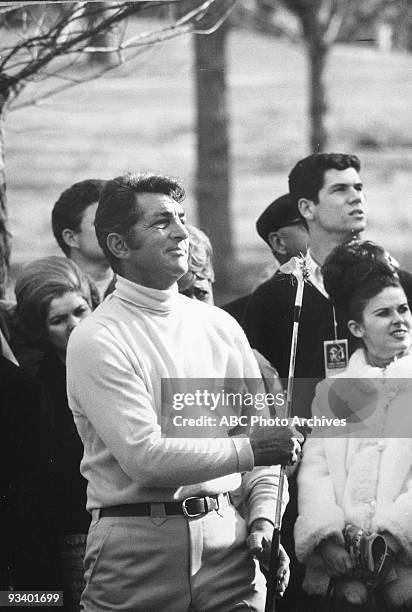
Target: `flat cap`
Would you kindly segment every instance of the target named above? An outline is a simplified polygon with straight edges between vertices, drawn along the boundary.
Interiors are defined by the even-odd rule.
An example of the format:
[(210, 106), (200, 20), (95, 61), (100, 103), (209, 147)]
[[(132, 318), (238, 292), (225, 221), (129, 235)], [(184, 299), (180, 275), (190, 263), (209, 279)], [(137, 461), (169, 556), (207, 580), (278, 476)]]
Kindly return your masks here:
[(268, 243), (268, 237), (269, 233), (276, 231), (280, 228), (300, 222), (302, 220), (299, 214), (297, 206), (290, 194), (284, 194), (272, 202), (263, 212), (259, 217), (256, 223), (256, 228), (260, 237)]

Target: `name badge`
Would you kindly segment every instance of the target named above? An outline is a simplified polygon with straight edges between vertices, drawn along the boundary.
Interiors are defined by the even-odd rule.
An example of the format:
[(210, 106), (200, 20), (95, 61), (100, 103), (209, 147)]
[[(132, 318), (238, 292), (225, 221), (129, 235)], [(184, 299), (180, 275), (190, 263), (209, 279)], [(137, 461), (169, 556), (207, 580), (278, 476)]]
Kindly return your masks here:
[(330, 377), (346, 370), (348, 363), (348, 343), (347, 339), (338, 339), (334, 340), (323, 341), (324, 349), (324, 357), (325, 373), (326, 377)]

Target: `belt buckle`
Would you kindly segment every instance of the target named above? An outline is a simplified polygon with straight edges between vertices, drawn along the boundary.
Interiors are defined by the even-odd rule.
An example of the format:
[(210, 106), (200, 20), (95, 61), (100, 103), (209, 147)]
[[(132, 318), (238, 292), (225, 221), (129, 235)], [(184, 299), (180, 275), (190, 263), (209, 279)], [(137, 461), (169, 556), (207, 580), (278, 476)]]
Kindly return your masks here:
[(182, 503), (182, 510), (184, 515), (188, 518), (195, 518), (201, 516), (202, 516), (208, 512), (208, 510), (202, 512), (194, 513), (190, 513), (187, 508), (186, 505), (190, 500), (195, 500), (200, 498), (194, 497), (193, 496), (185, 499)]

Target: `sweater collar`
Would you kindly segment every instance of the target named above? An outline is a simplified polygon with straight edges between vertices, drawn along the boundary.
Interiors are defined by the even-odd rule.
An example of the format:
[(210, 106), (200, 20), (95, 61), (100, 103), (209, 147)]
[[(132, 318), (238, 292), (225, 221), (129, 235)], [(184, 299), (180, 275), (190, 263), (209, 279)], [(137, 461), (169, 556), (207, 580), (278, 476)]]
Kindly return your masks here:
[(155, 289), (140, 285), (124, 278), (125, 277), (117, 276), (115, 295), (119, 298), (128, 301), (141, 308), (156, 312), (170, 312), (175, 306), (179, 297), (177, 283), (174, 283), (171, 288), (164, 290)]

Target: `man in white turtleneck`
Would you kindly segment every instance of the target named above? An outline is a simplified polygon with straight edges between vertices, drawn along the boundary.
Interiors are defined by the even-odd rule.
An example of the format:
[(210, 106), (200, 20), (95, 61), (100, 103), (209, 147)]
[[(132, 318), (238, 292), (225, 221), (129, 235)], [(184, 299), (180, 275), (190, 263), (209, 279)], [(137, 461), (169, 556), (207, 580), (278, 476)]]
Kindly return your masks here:
[[(85, 558), (86, 586), (81, 599), (84, 612), (100, 610), (150, 612), (223, 612), (233, 610), (264, 610), (265, 582), (252, 553), (266, 553), (271, 539), (279, 469), (265, 466), (296, 461), (301, 437), (287, 426), (254, 431), (250, 437), (176, 438), (162, 436), (161, 379), (257, 379), (261, 376), (247, 340), (238, 324), (223, 311), (179, 294), (176, 281), (187, 271), (188, 236), (182, 204), (184, 189), (174, 179), (153, 175), (128, 175), (107, 182), (94, 219), (99, 243), (119, 278), (114, 293), (71, 335), (67, 356), (68, 399), (85, 449), (81, 469), (88, 482), (88, 510), (93, 514)], [(240, 487), (246, 507), (245, 521), (231, 503), (230, 494)], [(281, 556), (281, 592), (288, 578), (283, 550)]]

